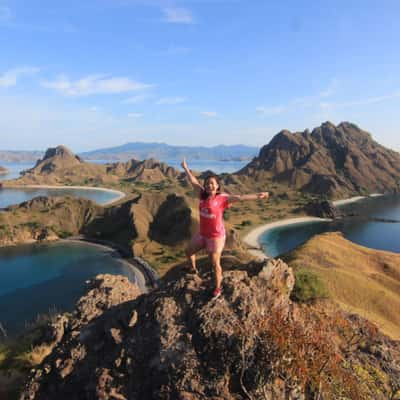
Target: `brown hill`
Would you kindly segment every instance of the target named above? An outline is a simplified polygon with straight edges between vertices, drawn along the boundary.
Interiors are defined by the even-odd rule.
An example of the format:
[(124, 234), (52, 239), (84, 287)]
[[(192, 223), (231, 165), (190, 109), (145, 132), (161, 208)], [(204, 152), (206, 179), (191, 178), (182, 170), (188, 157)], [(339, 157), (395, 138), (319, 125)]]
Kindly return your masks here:
[(83, 233), (86, 226), (88, 226), (100, 211), (102, 208), (89, 200), (66, 196), (49, 198), (45, 197), (37, 197), (29, 201), (16, 205), (10, 206), (4, 211), (0, 213), (0, 247), (5, 246), (45, 240), (53, 240)]
[(141, 161), (133, 159), (124, 163), (122, 162), (107, 164), (107, 173), (119, 176), (124, 178), (130, 182), (159, 183), (167, 179), (175, 180), (182, 176), (183, 173), (164, 163), (154, 159), (149, 159)]
[(0, 175), (4, 175), (8, 173), (8, 170), (4, 167), (0, 166)]
[(35, 354), (50, 354), (31, 373), (20, 399), (50, 399), (146, 399), (223, 400), (267, 398), (282, 399), (322, 398), (327, 399), (388, 399), (399, 389), (399, 345), (380, 334), (367, 322), (355, 316), (347, 315), (328, 305), (305, 306), (294, 303), (289, 298), (294, 282), (293, 272), (283, 262), (271, 260), (266, 264), (239, 265), (225, 273), (225, 297), (213, 302), (209, 300), (211, 275), (180, 277), (167, 282), (159, 289), (131, 300), (137, 293), (126, 278), (115, 279), (107, 275), (101, 276), (90, 284), (91, 291), (79, 301), (76, 312), (71, 316), (65, 315), (59, 318), (31, 351)]
[(333, 233), (326, 233), (316, 236), (286, 256), (285, 260), (294, 268), (301, 273), (311, 272), (317, 274), (325, 284), (330, 294), (330, 297), (345, 309), (363, 316), (378, 325), (381, 330), (393, 338), (400, 340), (400, 317), (399, 313), (400, 307), (400, 254), (370, 249), (348, 241), (338, 232)]
[(265, 146), (260, 151), (259, 156), (239, 171), (239, 175), (245, 175), (260, 180), (272, 178), (276, 181), (285, 183), (293, 188), (308, 192), (338, 197), (356, 193), (391, 192), (400, 190), (400, 154), (382, 146), (373, 140), (370, 134), (362, 130), (355, 125), (347, 122), (343, 122), (337, 126), (327, 121), (311, 132), (307, 131), (292, 133), (286, 130), (280, 132)]

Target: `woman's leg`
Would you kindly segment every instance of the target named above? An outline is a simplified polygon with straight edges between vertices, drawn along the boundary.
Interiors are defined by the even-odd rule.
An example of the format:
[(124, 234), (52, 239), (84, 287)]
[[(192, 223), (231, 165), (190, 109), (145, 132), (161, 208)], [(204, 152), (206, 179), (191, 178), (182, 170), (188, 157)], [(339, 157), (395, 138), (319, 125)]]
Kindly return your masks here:
[(212, 252), (214, 253), (209, 253), (209, 258), (213, 269), (215, 284), (215, 289), (221, 289), (222, 281), (222, 268), (220, 263), (221, 253), (219, 252)]
[(197, 273), (196, 262), (196, 258), (195, 253), (196, 253), (205, 247), (205, 241), (203, 237), (199, 234), (195, 234), (192, 238), (185, 252), (189, 263), (189, 267), (188, 269), (192, 272), (193, 272)]
[(220, 261), (222, 252), (225, 244), (225, 236), (221, 236), (223, 237), (213, 238), (207, 239), (207, 243), (206, 243), (210, 261), (213, 269), (215, 281), (215, 289), (221, 289), (222, 281), (222, 269)]

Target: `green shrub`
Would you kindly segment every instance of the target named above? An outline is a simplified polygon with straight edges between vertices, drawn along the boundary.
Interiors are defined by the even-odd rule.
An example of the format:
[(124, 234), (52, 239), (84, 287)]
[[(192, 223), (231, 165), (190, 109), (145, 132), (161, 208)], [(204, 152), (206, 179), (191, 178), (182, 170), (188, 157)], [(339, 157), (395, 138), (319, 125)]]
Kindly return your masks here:
[(293, 290), (291, 294), (291, 299), (298, 302), (307, 303), (313, 302), (319, 299), (326, 298), (329, 296), (328, 291), (324, 283), (318, 275), (309, 271), (303, 269), (295, 270), (295, 284)]

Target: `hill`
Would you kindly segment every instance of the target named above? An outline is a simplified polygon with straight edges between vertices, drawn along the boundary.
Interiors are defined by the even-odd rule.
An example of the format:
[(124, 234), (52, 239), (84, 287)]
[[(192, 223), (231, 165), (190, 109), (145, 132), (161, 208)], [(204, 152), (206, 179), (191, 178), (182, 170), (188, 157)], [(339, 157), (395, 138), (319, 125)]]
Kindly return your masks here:
[(329, 305), (300, 305), (289, 299), (295, 281), (291, 269), (281, 261), (271, 261), (266, 264), (255, 263), (244, 265), (233, 263), (231, 270), (225, 273), (225, 296), (216, 302), (209, 301), (211, 275), (203, 270), (200, 276), (193, 275), (166, 280), (161, 288), (140, 296), (126, 278), (103, 275), (88, 284), (89, 293), (79, 300), (74, 314), (59, 316), (29, 350), (40, 363), (33, 369), (21, 395), (21, 399), (148, 399), (220, 400), (258, 398), (291, 399), (309, 398), (338, 399), (387, 399), (399, 389), (399, 344), (378, 333), (373, 326), (361, 318), (344, 313)]
[(290, 187), (301, 191), (334, 197), (344, 197), (349, 195), (379, 192), (387, 193), (400, 190), (400, 154), (384, 147), (374, 141), (369, 133), (362, 130), (353, 123), (343, 122), (337, 126), (327, 121), (312, 131), (308, 131), (292, 133), (286, 130), (279, 132), (268, 144), (261, 148), (259, 155), (241, 170), (238, 174), (247, 176), (257, 180), (271, 179), (285, 184)]
[(351, 312), (356, 313), (374, 322), (381, 330), (395, 339), (400, 340), (400, 316), (398, 312), (400, 308), (400, 254), (370, 249), (351, 242), (345, 239), (341, 233), (326, 233), (314, 237), (306, 243), (284, 257), (285, 261), (300, 274), (305, 274), (305, 279), (308, 272), (315, 273), (325, 284), (332, 299), (345, 309)]
[(12, 151), (0, 150), (0, 161), (5, 162), (34, 162), (38, 159), (43, 156), (44, 152), (40, 151)]

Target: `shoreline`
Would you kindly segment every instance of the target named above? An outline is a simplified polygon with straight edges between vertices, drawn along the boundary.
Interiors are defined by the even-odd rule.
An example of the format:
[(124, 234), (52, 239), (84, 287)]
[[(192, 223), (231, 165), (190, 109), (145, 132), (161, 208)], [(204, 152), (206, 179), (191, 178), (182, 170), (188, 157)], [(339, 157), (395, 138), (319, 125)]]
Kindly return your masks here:
[(102, 206), (106, 206), (118, 201), (127, 196), (127, 194), (121, 191), (114, 189), (104, 188), (100, 187), (78, 186), (68, 186), (62, 185), (64, 186), (52, 185), (7, 185), (7, 184), (3, 186), (5, 189), (10, 188), (18, 189), (21, 188), (51, 189), (72, 189), (101, 191), (106, 192), (113, 193), (118, 195), (118, 197), (101, 204)]
[(248, 252), (255, 256), (264, 260), (271, 258), (268, 254), (263, 251), (259, 243), (259, 239), (261, 235), (270, 230), (280, 227), (292, 225), (299, 224), (307, 222), (327, 222), (332, 221), (332, 219), (326, 218), (322, 218), (307, 216), (302, 217), (288, 218), (283, 220), (277, 221), (262, 225), (254, 229), (247, 234), (243, 239), (244, 243), (249, 247)]
[[(243, 238), (244, 243), (248, 246), (248, 252), (253, 255), (264, 260), (271, 258), (268, 254), (263, 251), (258, 239), (266, 232), (272, 229), (280, 227), (309, 222), (327, 222), (332, 221), (332, 219), (307, 216), (302, 217), (288, 218), (259, 226), (246, 234)], [(336, 207), (340, 207), (342, 205), (353, 203), (370, 197), (377, 197), (382, 196), (385, 194), (378, 193), (374, 193), (367, 196), (356, 196), (349, 198), (340, 200), (336, 200), (331, 203)]]
[[(148, 293), (149, 289), (147, 286), (145, 277), (141, 270), (138, 267), (128, 260), (124, 258), (119, 249), (107, 244), (97, 243), (88, 239), (84, 238), (68, 238), (66, 239), (59, 239), (53, 242), (54, 244), (59, 243), (74, 243), (80, 245), (88, 246), (92, 246), (114, 254), (111, 254), (112, 257), (118, 259), (121, 263), (125, 265), (133, 272), (135, 279), (133, 283), (137, 285), (142, 293)], [(119, 255), (114, 255), (116, 251)]]

